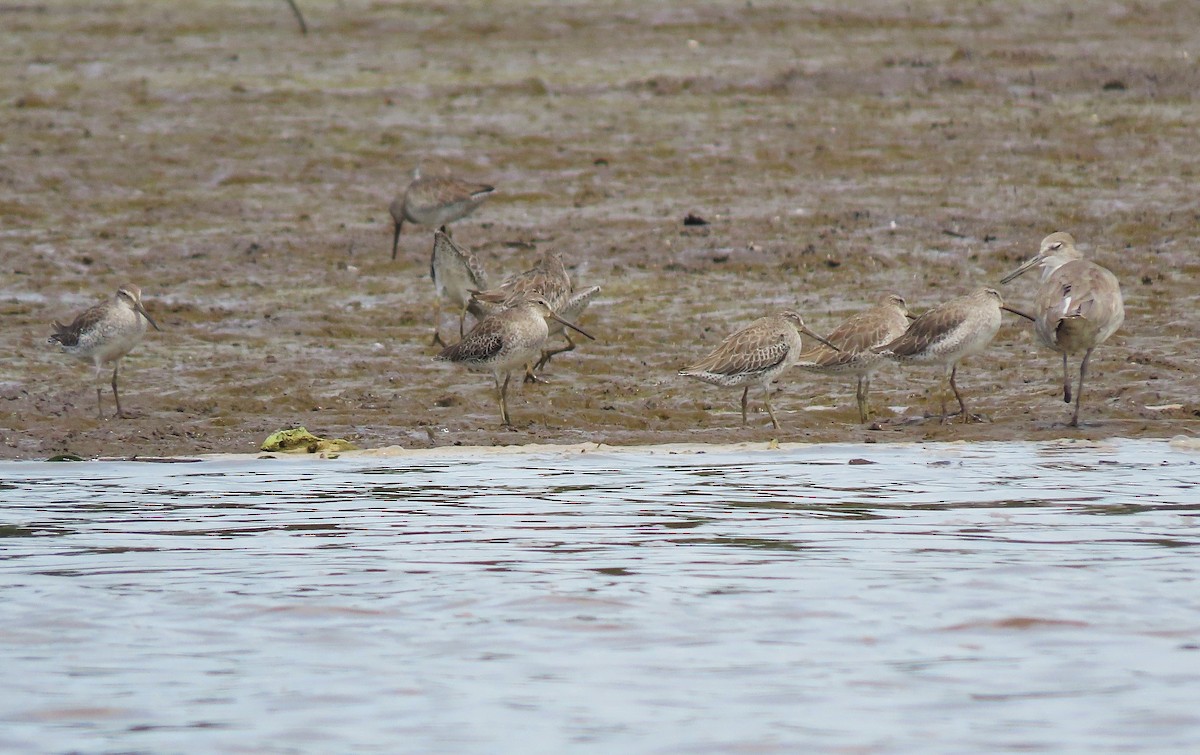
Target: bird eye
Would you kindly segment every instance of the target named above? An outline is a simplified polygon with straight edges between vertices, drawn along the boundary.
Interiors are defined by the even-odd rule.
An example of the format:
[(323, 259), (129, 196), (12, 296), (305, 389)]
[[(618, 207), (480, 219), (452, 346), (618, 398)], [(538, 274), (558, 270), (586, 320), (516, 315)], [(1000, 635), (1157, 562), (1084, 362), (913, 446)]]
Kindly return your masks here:
[(1052, 244), (1050, 248), (1054, 250), (1059, 250), (1062, 246), (1062, 242), (1056, 242)]

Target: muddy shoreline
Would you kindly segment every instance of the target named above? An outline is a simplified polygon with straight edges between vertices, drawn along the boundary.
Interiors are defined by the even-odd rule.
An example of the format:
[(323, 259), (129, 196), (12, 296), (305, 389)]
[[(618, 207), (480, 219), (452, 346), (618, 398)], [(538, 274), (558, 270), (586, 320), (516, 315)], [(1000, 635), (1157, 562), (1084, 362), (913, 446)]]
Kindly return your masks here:
[[(1200, 19), (1186, 2), (1095, 6), (1090, 12), (1037, 5), (873, 2), (845, 12), (818, 4), (716, 3), (689, 9), (619, 2), (539, 7), (515, 3), (389, 5), (354, 1), (305, 9), (311, 33), (301, 36), (285, 3), (37, 3), (0, 5), (0, 51), (9, 75), (0, 78), (0, 459), (248, 453), (278, 428), (298, 426), (363, 447), (603, 443), (878, 442), (1192, 436), (1200, 426), (1197, 289), (1200, 212), (1196, 205)], [(794, 306), (822, 333), (888, 290), (898, 291), (916, 311), (1001, 278), (1054, 230), (1071, 231), (1084, 252), (1120, 277), (1127, 309), (1126, 325), (1092, 357), (1081, 429), (1066, 428), (1058, 361), (1019, 320), (1006, 321), (989, 352), (963, 363), (958, 384), (987, 423), (964, 425), (921, 419), (939, 406), (939, 369), (888, 367), (871, 384), (877, 429), (858, 425), (852, 382), (794, 371), (774, 386), (778, 433), (761, 410), (742, 428), (737, 393), (680, 378), (675, 371), (757, 316)], [(546, 383), (509, 391), (514, 429), (501, 429), (490, 378), (433, 361), (428, 228), (406, 228), (394, 263), (387, 206), (417, 165), (497, 185), (497, 195), (455, 228), (455, 240), (479, 252), (493, 280), (523, 270), (548, 246), (561, 249), (576, 285), (604, 288), (581, 322), (600, 339), (554, 359)], [(106, 297), (127, 281), (137, 284), (159, 325), (124, 362), (121, 401), (132, 417), (97, 419), (92, 371), (46, 343), (51, 325)], [(1018, 308), (1032, 299), (1034, 278), (1027, 276), (999, 289)]]

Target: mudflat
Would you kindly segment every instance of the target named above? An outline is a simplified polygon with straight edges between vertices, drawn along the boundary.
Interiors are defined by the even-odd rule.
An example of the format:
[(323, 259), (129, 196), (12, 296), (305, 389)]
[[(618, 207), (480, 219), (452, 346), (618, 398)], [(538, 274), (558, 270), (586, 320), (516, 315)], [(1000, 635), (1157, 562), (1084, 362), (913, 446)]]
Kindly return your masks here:
[[(1193, 3), (1084, 4), (913, 2), (815, 3), (713, 2), (691, 7), (640, 2), (300, 3), (310, 30), (302, 35), (286, 2), (0, 2), (0, 422), (0, 458), (40, 458), (59, 453), (113, 456), (251, 452), (273, 430), (297, 425), (365, 447), (463, 444), (987, 440), (1194, 435), (1200, 424), (1197, 150), (1200, 21)], [(1048, 233), (1069, 230), (1087, 256), (1119, 276), (1127, 310), (1124, 327), (1092, 355), (1080, 429), (1066, 428), (1059, 356), (1040, 345), (1027, 322), (1008, 318), (988, 352), (964, 361), (957, 382), (983, 423), (939, 423), (940, 369), (885, 366), (872, 381), (873, 426), (858, 424), (853, 381), (791, 371), (772, 387), (782, 430), (774, 431), (753, 389), (750, 424), (742, 427), (737, 392), (681, 378), (675, 372), (754, 319), (789, 306), (820, 334), (888, 292), (901, 293), (915, 313), (981, 285), (995, 286), (1016, 309), (1032, 302), (1036, 273), (999, 286)], [(527, 269), (547, 247), (561, 250), (576, 285), (604, 287), (580, 322), (599, 339), (553, 358), (540, 383), (509, 389), (513, 429), (501, 428), (491, 377), (433, 361), (432, 229), (407, 225), (392, 262), (390, 203), (416, 168), (495, 185), (497, 194), (453, 228), (456, 242), (478, 252), (493, 280)], [(53, 319), (65, 320), (129, 282), (141, 286), (146, 307), (159, 324), (122, 363), (122, 405), (131, 416), (115, 420), (107, 379), (46, 343)], [(96, 417), (96, 383), (103, 385), (105, 419)], [(456, 335), (458, 322), (446, 311), (441, 332)]]

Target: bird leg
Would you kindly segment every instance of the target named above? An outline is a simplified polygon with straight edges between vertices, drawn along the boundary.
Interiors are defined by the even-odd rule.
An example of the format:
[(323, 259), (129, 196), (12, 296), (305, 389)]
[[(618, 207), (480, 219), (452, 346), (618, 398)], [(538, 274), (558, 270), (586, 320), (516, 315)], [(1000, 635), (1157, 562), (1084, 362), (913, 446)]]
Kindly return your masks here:
[(744, 389), (743, 395), (741, 401), (741, 408), (743, 423), (744, 427), (747, 423), (747, 412), (748, 394), (749, 386), (747, 385)]
[(465, 316), (468, 310), (469, 300), (467, 304), (464, 304), (460, 312), (460, 340), (465, 334)]
[(447, 346), (440, 335), (440, 324), (441, 302), (440, 295), (435, 299), (435, 305), (433, 321), (434, 324), (433, 335), (430, 346)]
[(1072, 419), (1070, 423), (1070, 427), (1079, 427), (1079, 416), (1081, 399), (1083, 391), (1083, 385), (1088, 361), (1093, 350), (1088, 349), (1085, 353), (1080, 365), (1080, 375), (1075, 398), (1075, 407)]
[(114, 363), (114, 367), (112, 376), (111, 385), (116, 405), (116, 413), (115, 417), (120, 418), (124, 417), (120, 403), (117, 385), (119, 365), (119, 360)]
[(1071, 384), (1068, 363), (1068, 356), (1065, 352), (1063, 355), (1063, 374), (1064, 396), (1064, 403), (1071, 403), (1072, 397)]
[(765, 404), (767, 409), (774, 429), (779, 430), (780, 426), (772, 409), (770, 401), (770, 386), (768, 382), (764, 387), (765, 397), (764, 395)]
[(865, 424), (869, 418), (869, 406), (867, 398), (869, 387), (869, 378), (861, 375), (858, 379), (856, 394), (860, 422)]
[(525, 366), (525, 375), (523, 381), (524, 383), (549, 384), (550, 381), (537, 377), (534, 373), (534, 366), (528, 362)]
[(502, 424), (507, 427), (511, 427), (506, 400), (506, 394), (512, 373), (506, 372), (503, 384), (500, 383), (498, 371), (494, 374), (502, 419)]
[(960, 412), (962, 416), (962, 422), (965, 424), (970, 422), (972, 418), (968, 411), (967, 407), (963, 398), (956, 385), (956, 374), (957, 364), (951, 370), (949, 382), (954, 394), (960, 405)]
[(543, 350), (540, 360), (535, 366), (534, 370), (539, 370), (548, 364), (552, 357), (562, 353), (572, 351), (576, 348), (576, 344), (564, 329), (563, 335), (566, 339), (568, 346), (558, 349), (547, 349)]

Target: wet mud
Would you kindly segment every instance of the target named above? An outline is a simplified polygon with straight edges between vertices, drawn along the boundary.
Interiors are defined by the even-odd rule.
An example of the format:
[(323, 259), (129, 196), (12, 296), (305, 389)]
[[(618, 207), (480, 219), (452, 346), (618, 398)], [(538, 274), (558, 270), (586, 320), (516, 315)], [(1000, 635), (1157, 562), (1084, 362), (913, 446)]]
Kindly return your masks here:
[[(861, 3), (846, 11), (826, 4), (719, 2), (686, 8), (647, 3), (382, 3), (303, 3), (310, 32), (302, 36), (286, 3), (0, 2), (0, 315), (0, 458), (252, 452), (273, 431), (295, 425), (363, 447), (597, 442), (989, 440), (1193, 435), (1200, 421), (1197, 360), (1200, 207), (1196, 203), (1200, 14), (1193, 3)], [(794, 371), (772, 387), (782, 429), (774, 431), (754, 390), (750, 425), (741, 426), (738, 391), (715, 388), (674, 374), (740, 325), (783, 307), (797, 307), (814, 330), (825, 332), (887, 291), (899, 291), (916, 312), (983, 284), (998, 286), (1011, 306), (1028, 307), (1037, 278), (997, 283), (1056, 229), (1072, 232), (1085, 253), (1121, 278), (1127, 313), (1124, 327), (1092, 356), (1081, 429), (1067, 428), (1058, 356), (1038, 345), (1028, 324), (1008, 319), (988, 352), (963, 362), (958, 383), (982, 423), (964, 425), (933, 420), (942, 393), (940, 369), (886, 367), (872, 381), (876, 425), (859, 425), (851, 381)], [(529, 267), (545, 247), (561, 249), (576, 284), (604, 286), (580, 322), (599, 338), (552, 360), (543, 383), (510, 389), (511, 429), (501, 428), (491, 377), (432, 360), (431, 228), (406, 227), (393, 263), (388, 205), (418, 165), (495, 185), (498, 194), (454, 228), (454, 240), (479, 252), (493, 280)], [(115, 419), (105, 376), (104, 419), (97, 419), (94, 371), (46, 343), (51, 324), (111, 295), (124, 282), (136, 283), (159, 325), (123, 363), (122, 404), (131, 417)], [(442, 332), (458, 329), (447, 309)]]

